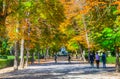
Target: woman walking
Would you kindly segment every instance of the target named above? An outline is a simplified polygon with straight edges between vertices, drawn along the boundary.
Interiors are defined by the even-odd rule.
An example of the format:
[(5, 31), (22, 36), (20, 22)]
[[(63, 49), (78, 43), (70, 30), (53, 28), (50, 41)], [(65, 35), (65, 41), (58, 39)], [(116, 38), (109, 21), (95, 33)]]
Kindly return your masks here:
[(96, 67), (99, 68), (100, 56), (98, 55), (98, 51), (95, 56), (96, 62)]

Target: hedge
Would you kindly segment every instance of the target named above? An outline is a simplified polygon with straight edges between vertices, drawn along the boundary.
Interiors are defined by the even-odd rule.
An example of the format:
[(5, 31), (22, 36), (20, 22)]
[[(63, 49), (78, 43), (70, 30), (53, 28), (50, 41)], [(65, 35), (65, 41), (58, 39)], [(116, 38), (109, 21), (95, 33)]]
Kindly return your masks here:
[[(1, 68), (10, 67), (14, 65), (14, 56), (1, 56), (0, 61), (0, 70)], [(30, 63), (32, 61), (32, 57), (30, 55), (29, 60)], [(18, 62), (20, 62), (20, 58), (19, 56)], [(24, 57), (24, 61), (26, 61), (26, 57)], [(19, 63), (18, 64), (19, 66)]]
[(4, 56), (0, 55), (0, 59), (8, 59), (7, 56)]
[(0, 70), (2, 68), (9, 67), (13, 66), (14, 62), (14, 59), (0, 59)]

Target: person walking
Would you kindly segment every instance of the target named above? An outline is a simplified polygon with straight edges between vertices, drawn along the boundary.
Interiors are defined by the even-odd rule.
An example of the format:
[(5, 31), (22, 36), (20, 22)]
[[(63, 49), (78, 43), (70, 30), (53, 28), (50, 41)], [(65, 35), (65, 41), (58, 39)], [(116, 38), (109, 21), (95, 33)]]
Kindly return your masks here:
[(100, 56), (98, 55), (98, 51), (95, 56), (96, 63), (96, 67), (99, 68)]
[(90, 59), (89, 61), (90, 61), (91, 68), (92, 67), (93, 69), (94, 65), (94, 57), (93, 53), (90, 53), (90, 57), (89, 55)]
[(57, 63), (57, 55), (56, 53), (54, 57), (55, 63)]
[(71, 63), (71, 57), (72, 56), (68, 55), (68, 62)]
[(106, 55), (103, 51), (102, 58), (103, 68), (106, 68)]

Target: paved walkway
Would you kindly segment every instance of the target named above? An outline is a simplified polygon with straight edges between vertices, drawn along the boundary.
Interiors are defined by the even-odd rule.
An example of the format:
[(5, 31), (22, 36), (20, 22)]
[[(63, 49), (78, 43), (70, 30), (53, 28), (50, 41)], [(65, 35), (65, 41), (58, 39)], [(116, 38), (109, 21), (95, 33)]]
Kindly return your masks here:
[(117, 73), (115, 73), (115, 68), (113, 66), (109, 65), (108, 64), (106, 69), (102, 68), (102, 67), (101, 65), (99, 69), (95, 68), (91, 68), (89, 64), (85, 63), (80, 63), (75, 61), (70, 64), (69, 65), (67, 61), (65, 62), (60, 62), (60, 61), (56, 64), (53, 62), (48, 62), (50, 63), (32, 65), (28, 67), (23, 70), (16, 71), (14, 72), (0, 73), (0, 79), (120, 79), (120, 75)]

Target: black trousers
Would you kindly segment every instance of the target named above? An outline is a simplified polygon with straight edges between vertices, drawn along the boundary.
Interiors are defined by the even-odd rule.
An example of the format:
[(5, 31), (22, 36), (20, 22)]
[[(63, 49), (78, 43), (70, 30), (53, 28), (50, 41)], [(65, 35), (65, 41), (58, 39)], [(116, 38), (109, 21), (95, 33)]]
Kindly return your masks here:
[(101, 61), (97, 60), (96, 61), (96, 67), (99, 68), (99, 62)]

